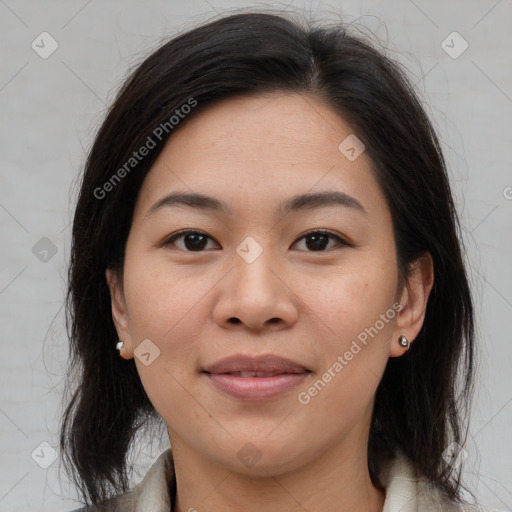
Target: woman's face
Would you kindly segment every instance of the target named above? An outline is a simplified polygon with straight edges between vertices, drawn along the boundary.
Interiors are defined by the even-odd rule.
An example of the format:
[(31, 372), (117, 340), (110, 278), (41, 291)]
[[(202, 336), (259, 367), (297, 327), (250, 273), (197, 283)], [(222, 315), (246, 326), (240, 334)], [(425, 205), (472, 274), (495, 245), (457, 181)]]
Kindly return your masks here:
[[(404, 354), (396, 340), (402, 333), (412, 340), (420, 327), (405, 325), (397, 311), (408, 297), (399, 293), (397, 262), (391, 215), (364, 151), (356, 159), (358, 149), (350, 139), (338, 146), (353, 133), (349, 125), (318, 99), (297, 94), (277, 93), (225, 100), (198, 113), (173, 134), (144, 181), (138, 198), (127, 244), (122, 284), (107, 272), (113, 298), (113, 313), (120, 338), (124, 340), (127, 357), (134, 356), (140, 377), (151, 402), (167, 424), (172, 446), (201, 455), (210, 461), (241, 472), (287, 471), (353, 445), (366, 447), (374, 395), (388, 358)], [(247, 356), (246, 367), (236, 360), (230, 368), (211, 367), (228, 356)], [(264, 366), (260, 355), (286, 358), (289, 364)], [(172, 200), (172, 194), (209, 196), (209, 200)], [(254, 374), (225, 375), (259, 368), (281, 376)], [(321, 201), (316, 194), (332, 194)]]

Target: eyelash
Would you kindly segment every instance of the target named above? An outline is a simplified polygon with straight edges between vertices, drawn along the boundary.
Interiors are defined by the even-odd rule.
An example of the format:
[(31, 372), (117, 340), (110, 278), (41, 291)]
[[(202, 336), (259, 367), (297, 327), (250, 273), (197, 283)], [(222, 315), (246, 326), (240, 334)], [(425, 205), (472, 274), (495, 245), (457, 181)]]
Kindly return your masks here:
[[(309, 236), (319, 234), (328, 236), (334, 239), (338, 242), (338, 245), (349, 247), (353, 247), (354, 245), (348, 241), (342, 238), (338, 235), (332, 232), (327, 230), (317, 229), (308, 232), (300, 236), (297, 240), (297, 242)], [(191, 234), (198, 234), (210, 239), (210, 240), (214, 240), (205, 233), (201, 231), (195, 230), (182, 230), (172, 235), (163, 241), (162, 246), (167, 246), (171, 245), (178, 239), (186, 235)], [(205, 252), (204, 250), (196, 251), (191, 251), (185, 249), (184, 252), (195, 253)], [(326, 252), (333, 248), (317, 251), (304, 251), (307, 252)]]

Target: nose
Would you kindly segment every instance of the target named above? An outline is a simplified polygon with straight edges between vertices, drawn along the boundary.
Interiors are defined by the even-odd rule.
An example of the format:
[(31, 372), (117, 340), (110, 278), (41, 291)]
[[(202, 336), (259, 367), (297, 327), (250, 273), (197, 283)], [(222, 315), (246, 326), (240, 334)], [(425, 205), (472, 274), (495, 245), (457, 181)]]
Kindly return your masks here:
[(286, 269), (282, 265), (278, 265), (270, 250), (263, 250), (262, 254), (255, 260), (249, 263), (236, 254), (234, 258), (234, 267), (219, 284), (218, 295), (213, 312), (214, 320), (220, 327), (227, 328), (248, 329), (252, 331), (260, 331), (264, 329), (278, 330), (291, 327), (298, 320), (299, 308), (299, 299), (290, 287), (288, 282)]

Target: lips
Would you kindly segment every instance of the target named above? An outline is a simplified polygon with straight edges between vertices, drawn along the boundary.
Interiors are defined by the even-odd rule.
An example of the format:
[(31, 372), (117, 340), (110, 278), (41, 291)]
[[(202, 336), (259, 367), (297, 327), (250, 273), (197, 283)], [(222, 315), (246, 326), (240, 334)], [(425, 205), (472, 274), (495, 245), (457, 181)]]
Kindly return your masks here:
[(302, 365), (289, 359), (274, 355), (267, 355), (255, 357), (239, 355), (226, 358), (206, 367), (203, 371), (216, 389), (232, 397), (246, 401), (256, 401), (265, 400), (276, 397), (290, 391), (301, 383), (311, 371)]
[(214, 374), (236, 374), (243, 377), (265, 377), (289, 373), (300, 373), (311, 372), (307, 368), (299, 363), (283, 357), (275, 355), (249, 356), (245, 355), (234, 355), (223, 359), (215, 363), (204, 368), (203, 372)]

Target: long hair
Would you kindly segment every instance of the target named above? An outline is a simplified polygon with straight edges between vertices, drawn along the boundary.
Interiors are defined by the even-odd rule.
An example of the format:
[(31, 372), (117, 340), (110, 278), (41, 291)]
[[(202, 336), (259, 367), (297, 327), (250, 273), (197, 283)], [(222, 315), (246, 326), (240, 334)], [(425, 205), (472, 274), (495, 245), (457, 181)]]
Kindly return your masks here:
[[(122, 361), (114, 349), (116, 339), (105, 272), (107, 268), (122, 269), (125, 248), (137, 195), (149, 170), (175, 128), (176, 111), (191, 105), (179, 126), (219, 99), (262, 92), (283, 91), (306, 93), (321, 99), (349, 123), (364, 146), (392, 214), (400, 278), (407, 277), (410, 263), (428, 251), (433, 258), (435, 278), (422, 329), (406, 356), (389, 360), (376, 394), (368, 448), (368, 462), (372, 480), (378, 482), (378, 452), (402, 450), (418, 471), (454, 500), (459, 498), (460, 476), (444, 453), (450, 443), (464, 444), (464, 414), (468, 409), (472, 387), (474, 336), (473, 306), (463, 259), (463, 243), (443, 157), (436, 134), (411, 84), (401, 67), (361, 36), (352, 34), (343, 26), (321, 26), (270, 13), (256, 12), (223, 16), (179, 35), (152, 52), (126, 79), (97, 134), (87, 159), (73, 222), (67, 306), (71, 360), (69, 378), (74, 391), (61, 422), (61, 444), (65, 464), (86, 501), (95, 503), (128, 489), (127, 454), (136, 431), (157, 415), (147, 397), (132, 361)], [(150, 137), (153, 146), (145, 157), (134, 161), (133, 152), (147, 144)]]

